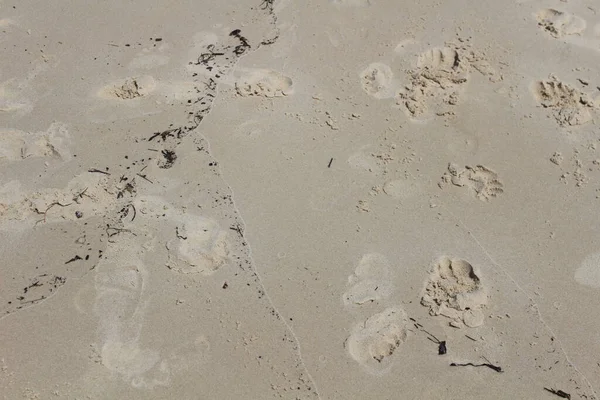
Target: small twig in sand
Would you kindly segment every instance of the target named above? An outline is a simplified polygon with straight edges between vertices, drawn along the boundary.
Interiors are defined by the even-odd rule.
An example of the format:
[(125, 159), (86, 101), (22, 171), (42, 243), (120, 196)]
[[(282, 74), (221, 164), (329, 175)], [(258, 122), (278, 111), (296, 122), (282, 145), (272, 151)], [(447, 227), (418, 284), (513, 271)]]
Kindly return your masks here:
[(243, 230), (240, 224), (239, 223), (234, 226), (231, 226), (230, 229), (236, 232), (243, 238), (244, 236)]
[(149, 180), (145, 174), (143, 175), (139, 173), (136, 174), (136, 175), (142, 178), (152, 184), (153, 184), (153, 180), (152, 182), (150, 179)]
[(138, 236), (130, 230), (128, 229), (116, 228), (110, 227), (112, 226), (107, 225), (106, 229), (105, 229), (108, 239), (109, 242), (113, 243), (115, 242), (111, 242), (110, 238), (117, 235), (121, 233), (130, 233), (135, 236)]
[(571, 399), (571, 395), (561, 390), (557, 390), (549, 388), (544, 387), (544, 391), (545, 390), (556, 395), (556, 396), (567, 399)]
[(428, 334), (427, 339), (438, 345), (438, 354), (441, 355), (445, 355), (447, 352), (446, 341), (441, 341), (435, 336), (426, 330), (424, 328), (421, 324), (417, 322), (414, 318), (410, 317), (409, 319), (413, 322), (416, 329), (421, 331), (425, 333), (427, 336)]
[(82, 260), (82, 257), (79, 256), (77, 255), (75, 256), (66, 262), (65, 261), (65, 265), (75, 261)]
[(107, 175), (112, 175), (108, 172), (104, 171), (94, 168), (93, 169), (89, 169), (88, 172), (93, 173), (99, 173)]

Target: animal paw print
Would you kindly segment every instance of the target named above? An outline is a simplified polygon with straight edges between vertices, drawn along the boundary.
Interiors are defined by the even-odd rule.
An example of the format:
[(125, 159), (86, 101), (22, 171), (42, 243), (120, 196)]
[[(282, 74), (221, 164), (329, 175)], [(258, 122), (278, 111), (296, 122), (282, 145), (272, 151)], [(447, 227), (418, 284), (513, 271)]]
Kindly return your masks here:
[(555, 119), (560, 126), (576, 126), (585, 124), (592, 120), (592, 112), (598, 107), (590, 96), (561, 81), (555, 76), (551, 75), (549, 79), (536, 82), (533, 88), (534, 95), (542, 107), (551, 110)]
[(554, 9), (543, 9), (536, 14), (536, 18), (540, 27), (541, 28), (555, 38), (560, 38), (564, 36), (581, 34), (586, 28), (587, 22), (580, 17), (570, 13), (561, 11)]
[(461, 172), (455, 164), (451, 163), (448, 166), (448, 170), (443, 176), (439, 186), (443, 188), (445, 185), (450, 184), (461, 187), (468, 187), (475, 195), (475, 197), (483, 201), (487, 201), (494, 197), (496, 197), (504, 192), (504, 185), (499, 179), (497, 174), (490, 169), (482, 165), (478, 165), (474, 167), (466, 166)]

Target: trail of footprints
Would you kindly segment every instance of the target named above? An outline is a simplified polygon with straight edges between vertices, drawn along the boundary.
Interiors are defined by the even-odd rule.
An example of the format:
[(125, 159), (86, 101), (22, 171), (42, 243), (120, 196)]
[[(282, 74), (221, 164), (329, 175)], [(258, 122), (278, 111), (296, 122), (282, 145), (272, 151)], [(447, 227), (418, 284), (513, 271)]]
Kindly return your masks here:
[[(561, 388), (570, 393), (575, 393), (583, 398), (596, 398), (591, 387), (584, 376), (575, 368), (564, 354), (560, 345), (542, 318), (534, 301), (523, 292), (514, 289), (513, 282), (500, 277), (501, 271), (488, 270), (493, 275), (499, 274), (491, 287), (479, 267), (463, 259), (443, 256), (433, 262), (427, 273), (419, 298), (420, 305), (427, 309), (431, 320), (422, 320), (417, 323), (398, 302), (392, 299), (394, 275), (390, 262), (382, 254), (373, 253), (362, 255), (353, 274), (349, 277), (348, 288), (342, 296), (345, 309), (364, 312), (349, 329), (349, 334), (343, 343), (347, 354), (367, 374), (379, 376), (386, 375), (396, 368), (402, 368), (403, 353), (412, 351), (405, 347), (410, 341), (417, 340), (417, 335), (426, 334), (429, 341), (448, 340), (448, 355), (440, 353), (442, 363), (458, 362), (499, 364), (500, 372), (510, 369), (511, 373), (526, 376), (540, 384), (553, 385), (560, 382)], [(433, 322), (450, 327), (444, 336), (434, 338), (428, 330)], [(511, 304), (511, 314), (506, 313), (506, 304)], [(440, 350), (432, 346), (431, 352)], [(524, 360), (523, 354), (529, 355)]]
[[(149, 275), (140, 254), (155, 245), (152, 236), (143, 241), (120, 235), (117, 243), (111, 243), (95, 272), (95, 297), (94, 312), (98, 315), (100, 352), (103, 364), (133, 386), (149, 388), (170, 383), (173, 370), (187, 358), (178, 355), (170, 358), (140, 344), (140, 337), (147, 299), (145, 284)], [(371, 63), (360, 74), (360, 84), (366, 94), (377, 99), (392, 99), (413, 119), (452, 114), (452, 107), (459, 103), (469, 81), (471, 71), (475, 70), (496, 82), (503, 78), (479, 54), (467, 48), (448, 45), (427, 50), (417, 57), (414, 69), (409, 72), (408, 84), (401, 87), (390, 67), (382, 63)], [(345, 347), (350, 357), (371, 374), (386, 374), (398, 361), (404, 344), (409, 338), (409, 316), (400, 305), (387, 303), (394, 293), (394, 275), (389, 261), (381, 254), (371, 253), (363, 255), (348, 282), (348, 289), (342, 296), (344, 307), (363, 307), (369, 303), (380, 305), (379, 311), (355, 323), (345, 341)], [(179, 273), (209, 275), (231, 262), (230, 233), (215, 220), (178, 209), (159, 197), (139, 196), (131, 201), (138, 213), (138, 221), (146, 222), (148, 231), (157, 232), (159, 223), (171, 226), (175, 235), (166, 242), (169, 269)], [(103, 174), (76, 176), (65, 190), (49, 190), (33, 194), (21, 195), (10, 182), (0, 194), (13, 197), (0, 203), (0, 214), (5, 221), (21, 221), (43, 216), (45, 222), (72, 220), (98, 215), (107, 215), (115, 210), (128, 215), (128, 202), (114, 200), (125, 189)], [(420, 300), (432, 317), (443, 317), (455, 328), (476, 328), (483, 325), (489, 296), (479, 270), (465, 260), (443, 257), (432, 265)], [(216, 93), (216, 76), (227, 74), (250, 45), (234, 30), (229, 38), (234, 44), (210, 44), (190, 68), (204, 68), (210, 73), (198, 98), (191, 106), (189, 126), (162, 132), (162, 143), (176, 142), (197, 127), (209, 110)], [(533, 84), (532, 91), (541, 106), (549, 110), (560, 126), (579, 126), (591, 121), (598, 105), (588, 95), (551, 76)], [(68, 146), (70, 139), (67, 127), (54, 123), (47, 131), (31, 135), (20, 131), (0, 136), (0, 161), (12, 162), (31, 157), (53, 157), (65, 160), (70, 158)], [(460, 167), (450, 163), (440, 182), (440, 187), (453, 186), (466, 188), (478, 199), (487, 201), (504, 193), (503, 183), (494, 171), (483, 165)], [(239, 96), (282, 97), (293, 93), (292, 79), (276, 71), (263, 69), (238, 70), (233, 85)], [(586, 22), (577, 16), (547, 8), (536, 15), (539, 26), (555, 38), (581, 34), (586, 28)], [(121, 100), (131, 100), (147, 96), (157, 89), (153, 77), (143, 76), (124, 80), (104, 87), (100, 95)], [(24, 301), (35, 305), (40, 281), (48, 286), (50, 294), (64, 284), (65, 278), (45, 274), (35, 278)], [(206, 354), (211, 345), (198, 339), (186, 352)], [(163, 214), (167, 210), (168, 216), (153, 224), (150, 217)], [(336, 4), (367, 5), (368, 1), (336, 2)], [(19, 310), (22, 306), (14, 305), (3, 310), (7, 314)], [(119, 229), (128, 230), (133, 224), (125, 222)]]
[[(400, 359), (401, 348), (408, 338), (409, 318), (405, 310), (397, 304), (385, 305), (394, 291), (393, 284), (394, 279), (389, 262), (385, 256), (377, 253), (364, 254), (354, 272), (348, 279), (348, 290), (342, 295), (345, 307), (361, 307), (368, 303), (381, 304), (382, 310), (361, 321), (356, 322), (345, 342), (345, 347), (350, 357), (369, 373), (379, 375), (389, 372), (393, 365)], [(474, 328), (482, 326), (484, 322), (484, 312), (488, 299), (486, 287), (482, 282), (481, 273), (467, 261), (460, 259), (454, 259), (444, 256), (434, 263), (429, 273), (421, 298), (421, 304), (428, 309), (431, 316), (441, 316), (447, 318), (449, 325), (455, 328), (469, 327)]]
[[(492, 84), (503, 80), (502, 74), (496, 71), (481, 53), (464, 44), (447, 43), (444, 47), (431, 48), (417, 55), (413, 68), (407, 71), (408, 82), (403, 83), (394, 76), (394, 72), (389, 65), (379, 62), (372, 63), (359, 73), (359, 81), (364, 93), (378, 100), (394, 99), (398, 107), (405, 111), (406, 115), (413, 121), (426, 121), (434, 117), (447, 117), (455, 114), (455, 106), (459, 105), (466, 90), (471, 74), (474, 70), (487, 77)], [(600, 95), (595, 98), (567, 83), (561, 81), (552, 73), (548, 78), (532, 82), (530, 89), (539, 106), (550, 111), (552, 116), (561, 127), (577, 127), (591, 122), (600, 107)], [(582, 19), (553, 10), (544, 10), (537, 15), (540, 25), (551, 31), (555, 37), (575, 34), (579, 32), (575, 26), (586, 26)]]
[(385, 99), (394, 98), (398, 107), (402, 109), (411, 120), (420, 121), (427, 120), (435, 116), (444, 116), (453, 115), (455, 106), (459, 104), (470, 78), (471, 70), (477, 71), (488, 78), (491, 83), (502, 81), (502, 75), (495, 70), (485, 59), (484, 55), (474, 50), (467, 44), (448, 43), (444, 46), (430, 48), (417, 55), (413, 68), (407, 71), (408, 82), (402, 84), (400, 80), (396, 79), (391, 67), (384, 63), (376, 62), (369, 64), (359, 75), (360, 84), (366, 94), (377, 99)]
[[(156, 132), (141, 141), (145, 149), (149, 141), (158, 152), (143, 159), (132, 168), (91, 169), (74, 178), (65, 188), (46, 189), (33, 193), (22, 190), (19, 182), (7, 182), (0, 190), (0, 229), (30, 229), (40, 222), (51, 227), (54, 223), (84, 221), (94, 217), (102, 219), (105, 247), (98, 263), (91, 268), (94, 279), (95, 298), (93, 309), (98, 321), (96, 352), (99, 362), (114, 375), (135, 388), (151, 389), (157, 386), (170, 386), (179, 371), (195, 369), (210, 357), (210, 343), (201, 335), (171, 352), (143, 344), (146, 311), (151, 301), (152, 291), (147, 290), (151, 268), (146, 267), (148, 254), (159, 255), (166, 251), (166, 268), (183, 276), (191, 274), (208, 276), (234, 263), (240, 268), (234, 275), (247, 280), (246, 285), (257, 289), (259, 296), (246, 304), (248, 318), (263, 318), (262, 328), (281, 339), (286, 349), (265, 362), (264, 367), (277, 372), (265, 374), (276, 391), (303, 391), (303, 398), (317, 398), (318, 394), (314, 383), (304, 369), (294, 334), (288, 330), (270, 301), (253, 267), (243, 234), (243, 225), (224, 182), (217, 182), (220, 176), (203, 138), (192, 134), (209, 112), (217, 93), (217, 83), (233, 84), (240, 97), (281, 97), (292, 93), (293, 80), (275, 71), (264, 69), (233, 70), (239, 58), (252, 46), (237, 28), (219, 42), (216, 37), (203, 44), (201, 55), (187, 66), (195, 81), (184, 84), (192, 86), (193, 95), (188, 102), (188, 124)], [(143, 185), (156, 177), (180, 162), (177, 152), (184, 141), (193, 149), (198, 162), (208, 166), (203, 178), (201, 194), (193, 193), (196, 200), (204, 199), (198, 207), (212, 212), (196, 214), (179, 205), (172, 204)], [(58, 123), (48, 130), (34, 135), (16, 131), (0, 137), (0, 162), (14, 162), (31, 157), (53, 157), (64, 161), (70, 158), (68, 129)], [(108, 101), (136, 103), (158, 92), (162, 94), (175, 90), (143, 74), (108, 84), (94, 94)], [(32, 279), (31, 284), (2, 308), (2, 317), (39, 303), (53, 294), (72, 277), (41, 274)], [(273, 15), (272, 2), (266, 2), (257, 13)], [(246, 351), (258, 351), (265, 343), (253, 343)], [(260, 45), (271, 44), (276, 38), (267, 38)], [(141, 151), (137, 146), (131, 152)]]
[[(379, 374), (387, 372), (398, 358), (400, 348), (407, 338), (407, 326), (408, 318), (404, 309), (398, 306), (390, 306), (363, 321), (359, 321), (352, 327), (350, 336), (345, 340), (345, 346), (350, 356), (370, 373)], [(363, 255), (357, 267), (354, 274), (349, 277), (349, 288), (343, 296), (343, 302), (347, 307), (363, 305), (370, 302), (379, 302), (388, 298), (393, 292), (392, 279), (389, 262), (384, 255), (374, 253)]]

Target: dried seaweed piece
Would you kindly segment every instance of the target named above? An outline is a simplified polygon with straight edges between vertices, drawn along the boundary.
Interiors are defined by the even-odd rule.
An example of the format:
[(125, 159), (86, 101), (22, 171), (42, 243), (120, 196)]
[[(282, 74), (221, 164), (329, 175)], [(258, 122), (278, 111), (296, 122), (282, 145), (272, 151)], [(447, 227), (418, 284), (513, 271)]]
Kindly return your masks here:
[(497, 372), (501, 373), (503, 372), (501, 367), (500, 366), (496, 366), (492, 364), (488, 363), (477, 364), (471, 363), (461, 363), (463, 364), (455, 363), (451, 363), (450, 366), (467, 366), (480, 367), (484, 366), (494, 370)]

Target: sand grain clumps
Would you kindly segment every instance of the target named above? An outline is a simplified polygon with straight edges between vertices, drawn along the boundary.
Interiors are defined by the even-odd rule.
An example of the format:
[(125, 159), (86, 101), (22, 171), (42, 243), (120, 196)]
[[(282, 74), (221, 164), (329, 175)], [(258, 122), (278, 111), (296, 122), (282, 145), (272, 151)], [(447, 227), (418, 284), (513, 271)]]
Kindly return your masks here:
[(375, 302), (385, 298), (392, 294), (393, 288), (391, 281), (389, 262), (383, 255), (376, 253), (370, 253), (363, 256), (356, 269), (354, 274), (349, 277), (348, 281), (351, 286), (343, 295), (343, 301), (345, 305), (361, 305), (370, 302)]
[(558, 38), (570, 35), (580, 35), (586, 28), (587, 24), (585, 20), (573, 14), (553, 9), (544, 9), (537, 12), (535, 16), (538, 22), (538, 26), (553, 37)]
[(585, 124), (592, 120), (592, 112), (598, 107), (591, 97), (575, 88), (567, 84), (562, 82), (554, 75), (550, 75), (549, 79), (536, 82), (533, 87), (533, 93), (540, 105), (544, 108), (550, 109), (553, 116), (560, 126), (577, 126)]
[(449, 47), (430, 49), (418, 56), (416, 68), (411, 74), (410, 84), (400, 90), (397, 96), (397, 103), (405, 108), (410, 116), (416, 118), (428, 113), (432, 108), (436, 114), (445, 114), (444, 107), (458, 104), (460, 93), (468, 80), (469, 72), (469, 65), (465, 58), (456, 49)]
[(460, 328), (463, 324), (469, 327), (476, 327), (482, 325), (484, 320), (482, 309), (487, 302), (486, 292), (481, 282), (480, 275), (471, 264), (464, 260), (442, 257), (434, 266), (426, 285), (421, 300), (421, 304), (429, 309), (430, 314), (435, 316), (441, 315), (451, 319), (450, 325)]
[(146, 75), (145, 76), (133, 77), (127, 78), (116, 83), (109, 84), (100, 90), (99, 95), (104, 98), (110, 99), (127, 100), (131, 100), (147, 96), (156, 89), (156, 82), (153, 77)]
[(488, 168), (482, 165), (478, 165), (474, 167), (468, 166), (461, 170), (456, 164), (450, 163), (447, 170), (444, 174), (439, 185), (442, 188), (449, 184), (460, 187), (468, 187), (475, 196), (475, 197), (483, 201), (487, 201), (492, 198), (496, 197), (504, 192), (504, 186), (495, 172)]
[(346, 341), (345, 345), (351, 357), (370, 372), (376, 374), (386, 373), (398, 357), (399, 349), (406, 340), (407, 336), (407, 326), (408, 318), (406, 313), (401, 307), (390, 307), (381, 312), (372, 316), (362, 323), (357, 324), (352, 330), (351, 334)]
[(235, 83), (235, 87), (238, 94), (243, 97), (254, 96), (271, 98), (276, 97), (282, 97), (291, 94), (293, 90), (293, 82), (291, 78), (273, 70), (265, 69), (244, 69), (242, 75)]

